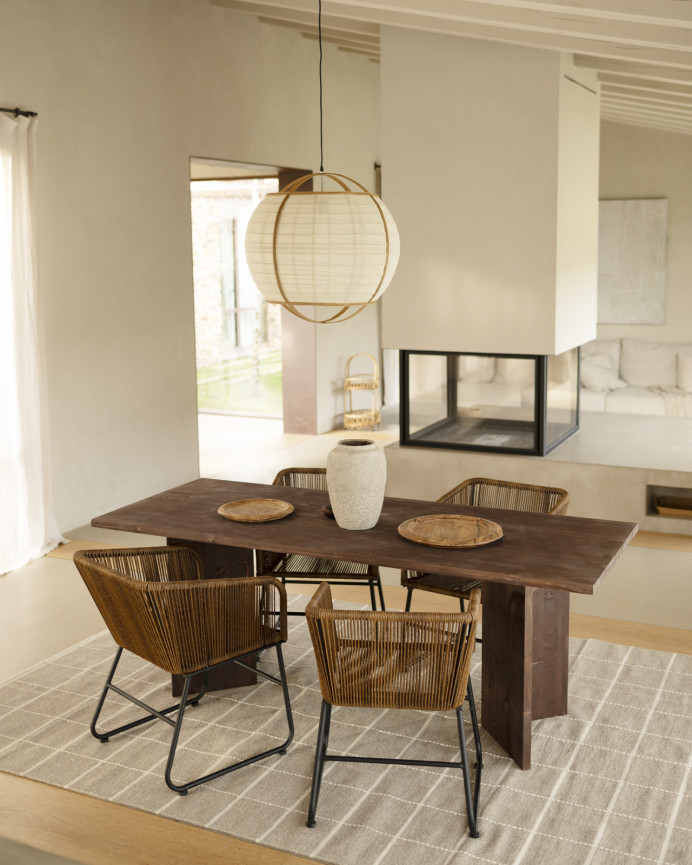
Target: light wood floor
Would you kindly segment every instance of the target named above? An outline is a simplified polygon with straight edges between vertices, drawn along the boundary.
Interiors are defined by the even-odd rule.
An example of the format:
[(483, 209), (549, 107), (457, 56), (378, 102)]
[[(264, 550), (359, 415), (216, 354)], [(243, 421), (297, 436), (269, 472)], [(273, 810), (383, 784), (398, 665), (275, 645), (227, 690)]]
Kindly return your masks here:
[[(0, 837), (10, 840), (4, 844), (0, 839), (0, 861), (5, 865), (57, 865), (67, 860), (88, 865), (189, 865), (197, 862), (209, 865), (305, 865), (315, 862), (152, 815), (0, 772)], [(661, 650), (692, 654), (692, 632), (583, 616), (571, 616), (571, 635)], [(366, 591), (358, 587), (334, 588), (334, 595), (342, 600), (367, 603)], [(427, 593), (424, 600), (426, 609), (458, 609), (454, 600)], [(385, 586), (387, 606), (403, 608), (404, 590), (398, 587)], [(49, 857), (35, 851), (47, 851)]]

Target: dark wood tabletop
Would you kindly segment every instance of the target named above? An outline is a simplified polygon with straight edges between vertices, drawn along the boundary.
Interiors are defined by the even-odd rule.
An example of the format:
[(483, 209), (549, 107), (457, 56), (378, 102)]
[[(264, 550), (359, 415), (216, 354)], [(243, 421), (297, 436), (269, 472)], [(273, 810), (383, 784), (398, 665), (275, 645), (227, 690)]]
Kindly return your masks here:
[[(370, 531), (345, 531), (323, 513), (323, 506), (329, 503), (328, 494), (323, 492), (232, 481), (202, 478), (92, 519), (93, 526), (226, 546), (308, 554), (337, 559), (445, 574), (514, 585), (592, 594), (602, 577), (607, 573), (638, 529), (634, 523), (561, 516), (538, 515), (505, 510), (470, 508), (408, 499), (386, 498), (378, 524)], [(404, 521), (424, 514), (474, 514), (500, 523), (504, 537), (486, 546), (458, 549), (432, 547), (410, 541), (398, 535), (397, 528)], [(295, 511), (283, 519), (260, 523), (237, 523), (219, 516), (216, 508), (229, 502), (249, 498), (276, 498), (292, 503)]]

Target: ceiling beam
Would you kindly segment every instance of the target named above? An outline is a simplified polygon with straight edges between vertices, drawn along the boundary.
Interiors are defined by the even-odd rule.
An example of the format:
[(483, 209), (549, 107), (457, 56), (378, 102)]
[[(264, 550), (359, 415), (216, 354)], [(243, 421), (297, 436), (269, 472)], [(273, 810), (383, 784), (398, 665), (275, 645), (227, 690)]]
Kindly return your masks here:
[[(322, 38), (322, 43), (334, 44), (343, 48), (348, 48), (354, 53), (359, 53), (378, 58), (380, 57), (379, 47), (375, 48), (366, 45), (361, 42), (353, 41), (343, 37), (333, 37), (325, 36), (323, 31)], [(318, 41), (318, 34), (304, 31), (301, 35), (305, 38)]]
[(686, 96), (692, 96), (692, 84), (666, 82), (630, 77), (626, 75), (620, 75), (602, 72), (598, 76), (599, 80), (604, 84), (616, 86), (626, 86), (640, 91), (663, 95), (668, 94)]
[[(645, 26), (633, 16), (622, 16), (617, 22), (601, 16), (575, 14), (571, 6), (567, 15), (559, 13), (560, 4), (495, 2), (491, 0), (382, 0), (370, 3), (365, 0), (323, 0), (323, 15), (367, 22), (373, 25), (390, 25), (446, 34), (519, 44), (525, 46), (673, 67), (692, 68), (692, 4), (689, 19), (678, 27), (667, 23), (660, 26), (650, 22)], [(316, 21), (315, 0), (257, 0), (213, 0), (218, 4), (234, 9), (296, 20), (295, 15), (312, 15), (312, 22)], [(274, 6), (274, 12), (267, 11), (268, 6)]]
[(587, 68), (595, 69), (601, 72), (609, 72), (633, 78), (647, 79), (654, 81), (692, 83), (692, 66), (685, 68), (676, 68), (641, 62), (624, 62), (607, 58), (594, 56), (588, 56), (577, 54), (574, 59), (577, 66)]
[(623, 102), (617, 99), (605, 98), (602, 103), (604, 110), (608, 110), (612, 108), (616, 108), (620, 110), (625, 110), (634, 115), (643, 116), (649, 116), (664, 117), (669, 120), (684, 123), (688, 123), (692, 122), (692, 113), (683, 109), (674, 111), (669, 109), (665, 110), (660, 107), (655, 105), (639, 104), (627, 101)]
[[(340, 39), (353, 43), (369, 47), (379, 53), (380, 43), (379, 37), (368, 34), (361, 34), (356, 31), (341, 30), (322, 26), (322, 36), (325, 41), (329, 40), (332, 41)], [(317, 25), (307, 25), (282, 19), (265, 16), (260, 16), (259, 20), (263, 23), (271, 24), (297, 30), (304, 34), (308, 34), (317, 36), (319, 31)]]
[(643, 126), (656, 129), (687, 134), (692, 135), (692, 123), (688, 124), (682, 124), (636, 116), (628, 112), (615, 109), (610, 109), (603, 111), (601, 119), (605, 121), (609, 120), (636, 126)]
[[(295, 9), (270, 0), (210, 0), (214, 5), (232, 9), (262, 17), (271, 18), (279, 22), (293, 23), (317, 27), (317, 4), (313, 1), (311, 8)], [(322, 18), (322, 26), (335, 30), (343, 30), (347, 32), (373, 36), (379, 38), (380, 29), (378, 24), (353, 18), (346, 18), (328, 14), (323, 11)]]
[[(322, 41), (336, 45), (341, 49), (379, 59), (380, 26), (391, 26), (573, 54), (576, 65), (597, 71), (602, 90), (604, 118), (629, 113), (630, 122), (666, 122), (666, 128), (685, 126), (692, 97), (692, 0), (516, 0), (322, 0)], [(317, 39), (317, 0), (207, 0), (214, 5), (257, 15), (263, 22), (299, 30), (305, 38)]]
[[(601, 19), (612, 19), (622, 22), (642, 23), (657, 26), (689, 27), (692, 14), (683, 0), (323, 0), (323, 13), (343, 14), (349, 17), (362, 17), (366, 10), (376, 11), (382, 18), (398, 16), (429, 16), (443, 19), (464, 18), (484, 18), (502, 20), (515, 15), (534, 14), (571, 19), (575, 22), (586, 18)], [(276, 8), (315, 11), (316, 0), (242, 0), (242, 5), (261, 5), (269, 2)], [(235, 9), (241, 4), (240, 0), (209, 0), (213, 5)]]
[(612, 99), (615, 98), (644, 104), (659, 105), (663, 107), (672, 109), (679, 108), (692, 110), (692, 96), (688, 97), (669, 95), (664, 96), (648, 94), (644, 91), (638, 90), (634, 88), (602, 84), (601, 89), (602, 96), (607, 96)]

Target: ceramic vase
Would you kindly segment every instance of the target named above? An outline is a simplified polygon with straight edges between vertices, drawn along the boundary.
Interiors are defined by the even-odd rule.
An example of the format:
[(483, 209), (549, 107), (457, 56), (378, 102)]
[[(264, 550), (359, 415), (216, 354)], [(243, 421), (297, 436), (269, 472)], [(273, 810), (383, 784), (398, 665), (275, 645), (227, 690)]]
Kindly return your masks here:
[(376, 524), (382, 509), (386, 478), (386, 459), (383, 451), (378, 448), (372, 440), (362, 439), (346, 439), (338, 442), (335, 448), (328, 454), (326, 472), (330, 501), (336, 523), (342, 528), (350, 530), (365, 530), (371, 528)]

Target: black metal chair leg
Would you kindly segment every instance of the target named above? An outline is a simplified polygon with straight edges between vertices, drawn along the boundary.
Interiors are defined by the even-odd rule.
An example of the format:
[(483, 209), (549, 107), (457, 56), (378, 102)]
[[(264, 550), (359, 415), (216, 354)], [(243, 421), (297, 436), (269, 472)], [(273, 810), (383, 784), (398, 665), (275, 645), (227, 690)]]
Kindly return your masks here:
[[(462, 766), (468, 823), (470, 836), (474, 838), (480, 837), (477, 827), (477, 800), (474, 804), (474, 798), (472, 794), (470, 780), (468, 760), (465, 738), (464, 725), (462, 707), (459, 707), (456, 711), (461, 754)], [(479, 781), (480, 767), (477, 767), (476, 788), (479, 788)]]
[[(200, 671), (203, 675), (203, 687), (195, 696), (189, 697), (192, 678), (196, 673), (184, 675), (183, 691), (180, 702), (160, 711), (153, 708), (132, 695), (115, 686), (112, 681), (122, 654), (122, 648), (118, 649), (108, 675), (91, 724), (92, 735), (106, 743), (111, 736), (134, 728), (155, 719), (163, 720), (174, 728), (165, 773), (165, 781), (169, 788), (181, 795), (185, 795), (189, 789), (277, 753), (284, 754), (294, 737), (294, 727), (281, 644), (275, 644), (280, 674), (280, 679), (260, 670), (255, 672), (282, 686), (289, 734), (286, 740), (278, 746), (209, 774), (180, 785), (173, 783), (171, 775), (186, 706), (196, 705), (207, 690), (208, 670)], [(143, 717), (103, 733), (97, 732), (96, 725), (102, 710), (109, 689), (150, 713)], [(175, 721), (166, 715), (176, 711), (178, 713)], [(237, 658), (223, 663), (240, 662)]]
[[(284, 754), (294, 737), (294, 727), (282, 654), (280, 644), (276, 644), (277, 654), (280, 671), (280, 680), (258, 669), (257, 673), (282, 685), (285, 703), (287, 721), (289, 728), (289, 734), (287, 738), (282, 744), (203, 776), (183, 784), (178, 785), (172, 782), (171, 775), (183, 713), (181, 709), (174, 733), (165, 774), (165, 781), (169, 788), (181, 795), (185, 795), (189, 789), (212, 780), (276, 754)], [(189, 687), (187, 675), (185, 681), (184, 694)]]
[(315, 816), (321, 784), (325, 757), (327, 749), (332, 705), (322, 699), (320, 719), (316, 749), (312, 783), (307, 822), (307, 827), (312, 828), (316, 823)]
[(373, 581), (369, 580), (368, 582), (370, 594), (371, 604), (371, 609), (376, 611), (377, 607), (375, 593)]
[(384, 611), (386, 610), (384, 596), (383, 589), (380, 576), (378, 576), (377, 580), (377, 584), (379, 596), (381, 610)]
[(174, 730), (165, 771), (165, 779), (168, 786), (181, 795), (187, 795), (188, 790), (186, 785), (179, 787), (171, 782), (171, 772), (183, 719), (185, 707), (191, 684), (191, 676), (187, 675), (184, 678), (184, 682), (181, 700), (181, 704)]
[(476, 768), (482, 767), (482, 755), (481, 740), (473, 690), (470, 675), (467, 687), (467, 700), (468, 700), (474, 736), (474, 740), (476, 752)]
[[(110, 737), (142, 725), (156, 719), (164, 720), (173, 726), (174, 722), (165, 716), (180, 709), (181, 701), (161, 710), (156, 710), (114, 685), (112, 681), (122, 654), (123, 649), (119, 647), (116, 653), (90, 726), (91, 734), (103, 743), (108, 742)], [(95, 728), (102, 710), (109, 690), (113, 691), (148, 712), (148, 714), (134, 721), (101, 733)], [(196, 705), (206, 692), (207, 688), (206, 675), (202, 689), (193, 697), (187, 700), (187, 705)]]
[(286, 715), (289, 731), (289, 736), (285, 743), (285, 747), (279, 750), (279, 754), (285, 754), (294, 737), (294, 725), (288, 690), (285, 668), (282, 651), (280, 643), (276, 644), (277, 659), (280, 672), (280, 676), (285, 705)]
[(413, 589), (408, 587), (405, 608), (405, 612), (409, 612), (411, 607)]
[(111, 683), (122, 654), (123, 648), (119, 647), (116, 652), (114, 659), (105, 683), (94, 715), (90, 726), (90, 730), (93, 736), (99, 739), (103, 742), (108, 742), (108, 734), (99, 734), (96, 730), (96, 724), (101, 712)]

